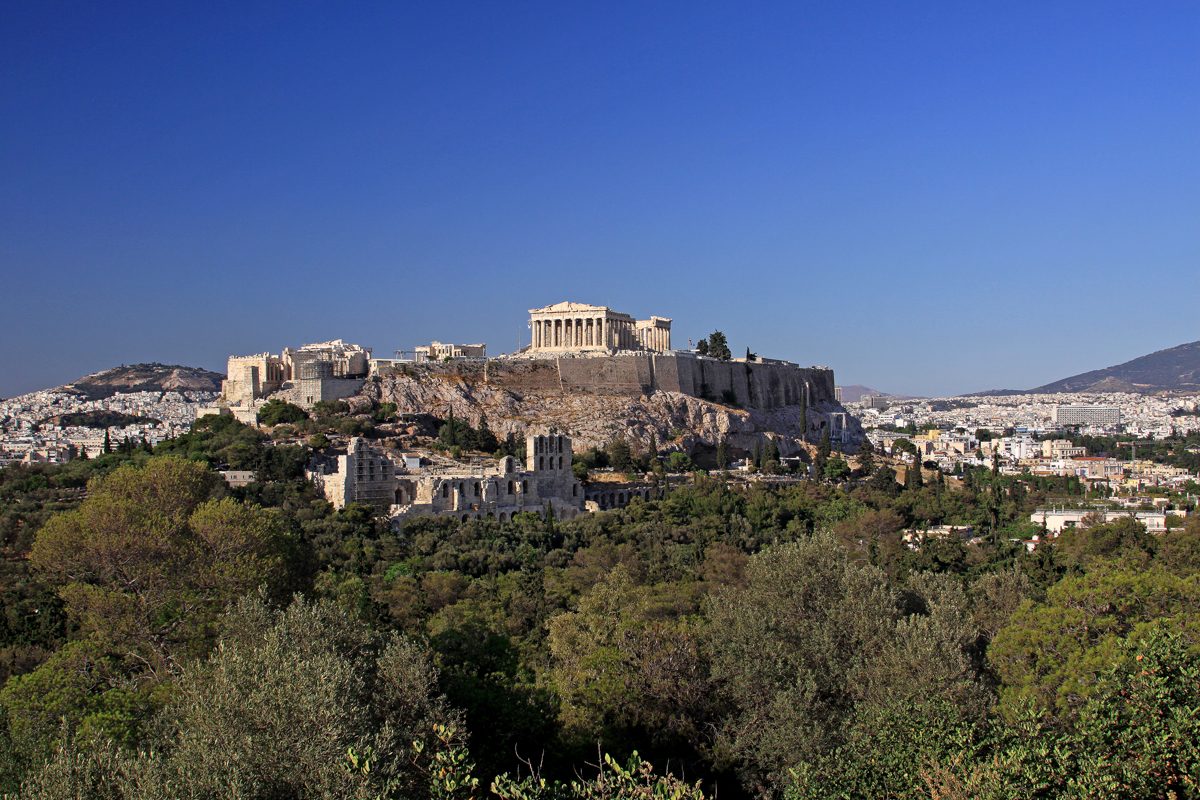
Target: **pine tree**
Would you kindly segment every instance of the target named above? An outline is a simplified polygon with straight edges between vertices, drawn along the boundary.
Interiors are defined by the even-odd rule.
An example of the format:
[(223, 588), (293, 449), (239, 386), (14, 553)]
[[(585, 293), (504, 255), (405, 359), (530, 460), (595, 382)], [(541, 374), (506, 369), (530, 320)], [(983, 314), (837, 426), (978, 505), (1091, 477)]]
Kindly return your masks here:
[(708, 338), (708, 355), (723, 361), (728, 361), (733, 357), (729, 349), (726, 338), (723, 332), (715, 331)]

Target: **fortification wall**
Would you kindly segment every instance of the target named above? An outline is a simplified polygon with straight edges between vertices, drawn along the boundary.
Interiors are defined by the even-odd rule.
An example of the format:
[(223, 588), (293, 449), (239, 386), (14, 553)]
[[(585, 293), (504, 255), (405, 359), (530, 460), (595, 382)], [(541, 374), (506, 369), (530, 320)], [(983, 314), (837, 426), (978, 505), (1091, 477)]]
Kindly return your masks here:
[(748, 362), (729, 362), (683, 356), (647, 354), (515, 361), (497, 360), (484, 365), (447, 363), (413, 366), (423, 372), (442, 375), (448, 379), (472, 380), (482, 378), (484, 382), (516, 393), (546, 395), (581, 393), (624, 396), (645, 395), (657, 390), (674, 392), (721, 401), (733, 397), (738, 404), (750, 408), (768, 409), (799, 405), (807, 383), (809, 404), (835, 403), (833, 370)]

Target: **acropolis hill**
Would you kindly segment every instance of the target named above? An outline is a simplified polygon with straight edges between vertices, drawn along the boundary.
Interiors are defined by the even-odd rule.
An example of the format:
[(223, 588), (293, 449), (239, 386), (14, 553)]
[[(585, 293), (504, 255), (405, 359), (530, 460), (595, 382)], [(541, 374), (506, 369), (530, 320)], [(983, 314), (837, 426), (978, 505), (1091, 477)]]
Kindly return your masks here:
[[(748, 452), (767, 437), (775, 439), (785, 457), (802, 450), (801, 405), (806, 404), (807, 441), (814, 444), (827, 427), (834, 442), (858, 440), (859, 432), (835, 399), (833, 370), (823, 367), (800, 367), (790, 362), (767, 359), (719, 359), (672, 348), (670, 318), (655, 316), (643, 321), (605, 307), (576, 303), (562, 303), (530, 311), (531, 343), (516, 353), (487, 359), (483, 345), (442, 345), (414, 350), (415, 358), (370, 359), (371, 350), (337, 342), (309, 346), (277, 356), (231, 357), (225, 400), (232, 405), (250, 408), (272, 395), (308, 406), (317, 399), (344, 398), (353, 405), (394, 402), (399, 413), (455, 417), (476, 426), (484, 420), (498, 436), (523, 435), (528, 428), (552, 425), (574, 437), (579, 447), (602, 446), (622, 434), (636, 447), (648, 447), (652, 433), (662, 449), (678, 449), (690, 454), (711, 449), (724, 437), (733, 452)], [(328, 368), (319, 372), (300, 358), (306, 352), (310, 358), (331, 360)], [(358, 375), (347, 354), (362, 354), (366, 374)], [(431, 353), (464, 353), (434, 361)]]
[(802, 368), (785, 361), (736, 359), (725, 361), (671, 348), (671, 319), (655, 316), (643, 322), (602, 306), (562, 303), (530, 311), (531, 344), (514, 355), (491, 359), (396, 365), (363, 389), (376, 402), (395, 402), (402, 413), (428, 412), (443, 418), (453, 411), (455, 417), (477, 425), (483, 418), (498, 435), (517, 434), (534, 425), (553, 425), (572, 434), (580, 447), (605, 444), (622, 434), (635, 446), (648, 447), (652, 433), (661, 447), (692, 453), (712, 449), (724, 437), (733, 451), (748, 451), (769, 436), (777, 441), (784, 456), (801, 450), (801, 398), (807, 402), (808, 441), (815, 442), (827, 426), (834, 440), (856, 440), (859, 434), (835, 400), (833, 371), (823, 367)]

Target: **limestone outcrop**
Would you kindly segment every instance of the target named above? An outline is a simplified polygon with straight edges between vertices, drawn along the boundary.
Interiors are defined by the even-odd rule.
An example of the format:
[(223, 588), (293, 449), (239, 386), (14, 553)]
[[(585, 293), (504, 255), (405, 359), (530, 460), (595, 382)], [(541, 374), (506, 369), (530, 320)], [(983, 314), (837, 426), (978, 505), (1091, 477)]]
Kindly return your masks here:
[[(690, 455), (713, 449), (724, 438), (733, 454), (746, 453), (770, 438), (775, 439), (783, 456), (795, 455), (803, 449), (800, 426), (801, 408), (797, 404), (765, 409), (740, 409), (677, 392), (659, 391), (634, 396), (552, 392), (516, 392), (471, 376), (431, 371), (411, 371), (372, 379), (364, 386), (360, 401), (395, 403), (400, 414), (428, 413), (443, 419), (451, 415), (477, 428), (485, 418), (492, 431), (502, 439), (512, 433), (522, 437), (529, 426), (553, 426), (574, 439), (576, 450), (603, 446), (622, 434), (635, 451), (648, 449), (653, 434), (662, 450), (677, 450)], [(807, 410), (808, 441), (815, 444), (833, 414), (844, 413), (839, 405), (820, 400)], [(862, 433), (853, 418), (846, 415), (847, 439), (856, 442)]]

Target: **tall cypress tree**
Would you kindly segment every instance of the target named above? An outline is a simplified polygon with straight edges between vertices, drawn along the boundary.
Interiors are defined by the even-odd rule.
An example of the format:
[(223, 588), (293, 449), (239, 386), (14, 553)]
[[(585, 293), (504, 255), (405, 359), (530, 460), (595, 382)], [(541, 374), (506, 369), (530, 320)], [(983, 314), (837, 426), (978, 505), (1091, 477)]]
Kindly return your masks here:
[(717, 467), (719, 471), (726, 469), (729, 463), (727, 439), (722, 437), (718, 444), (716, 452)]
[(873, 449), (868, 438), (864, 436), (856, 454), (860, 473), (865, 477), (869, 477), (874, 473), (875, 463)]
[(814, 460), (814, 470), (817, 478), (821, 480), (824, 476), (824, 472), (831, 450), (828, 428), (824, 428), (823, 432), (817, 448), (816, 458)]
[(802, 386), (801, 393), (800, 418), (801, 442), (807, 442), (808, 435), (807, 420), (807, 409), (808, 405), (807, 401), (808, 391), (807, 382)]
[(102, 452), (105, 454), (109, 454), (113, 452), (109, 429), (105, 428), (105, 433)]

